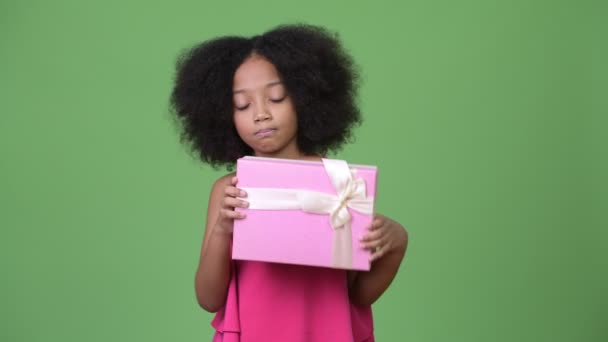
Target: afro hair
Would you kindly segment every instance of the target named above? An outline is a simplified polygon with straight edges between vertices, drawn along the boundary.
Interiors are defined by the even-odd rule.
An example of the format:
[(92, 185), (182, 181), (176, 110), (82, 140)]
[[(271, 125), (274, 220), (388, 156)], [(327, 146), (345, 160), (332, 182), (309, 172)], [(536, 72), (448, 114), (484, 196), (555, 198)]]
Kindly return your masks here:
[(321, 27), (303, 24), (279, 26), (260, 35), (251, 37), (226, 36), (205, 41), (189, 50), (178, 59), (174, 86), (170, 101), (172, 113), (180, 126), (182, 142), (188, 143), (201, 160), (216, 168), (222, 166), (231, 169), (238, 158), (253, 154), (253, 150), (240, 139), (233, 122), (234, 103), (232, 91), (234, 74), (239, 66), (252, 54), (263, 56), (275, 66), (286, 89), (293, 101), (298, 120), (297, 142), (301, 151), (306, 154), (323, 154), (339, 150), (342, 145), (351, 139), (353, 127), (362, 121), (357, 102), (359, 73), (351, 57), (343, 48), (337, 36)]

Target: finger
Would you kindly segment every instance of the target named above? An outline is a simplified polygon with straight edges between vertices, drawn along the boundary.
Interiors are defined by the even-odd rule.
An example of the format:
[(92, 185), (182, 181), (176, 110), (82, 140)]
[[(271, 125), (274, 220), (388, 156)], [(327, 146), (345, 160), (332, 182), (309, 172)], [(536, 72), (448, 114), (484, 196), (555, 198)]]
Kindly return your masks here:
[(379, 239), (377, 239), (369, 241), (361, 242), (360, 246), (365, 249), (375, 250), (377, 248), (382, 246), (386, 244), (386, 240), (383, 238)]
[(368, 227), (369, 230), (375, 230), (383, 226), (384, 220), (380, 218), (374, 218), (374, 219), (370, 224)]
[(372, 251), (372, 253), (370, 257), (370, 261), (374, 261), (384, 256), (392, 250), (394, 244), (391, 240), (387, 240), (383, 243), (382, 243)]
[(224, 200), (224, 207), (229, 208), (247, 208), (250, 204), (246, 201), (241, 200), (231, 197), (226, 197)]
[(241, 219), (246, 217), (246, 214), (243, 212), (226, 209), (222, 209), (221, 211), (221, 215), (225, 218), (230, 219)]
[(381, 247), (383, 248), (379, 248), (371, 254), (370, 258), (370, 262), (373, 262), (379, 259), (385, 255), (386, 253), (386, 247)]
[(236, 187), (232, 186), (229, 186), (225, 188), (225, 195), (227, 196), (236, 197), (238, 194), (238, 190)]
[[(246, 197), (247, 195), (247, 194), (244, 190), (237, 188), (237, 195), (232, 196), (235, 197)], [(234, 176), (231, 181), (232, 186), (236, 188), (236, 184), (238, 183), (238, 178), (235, 176)]]
[(360, 240), (361, 241), (365, 242), (379, 239), (384, 233), (385, 232), (381, 229), (377, 229), (369, 232), (362, 236)]
[(232, 186), (228, 186), (230, 187), (226, 187), (225, 192), (226, 195), (232, 197), (246, 197), (246, 195), (247, 195), (245, 191)]

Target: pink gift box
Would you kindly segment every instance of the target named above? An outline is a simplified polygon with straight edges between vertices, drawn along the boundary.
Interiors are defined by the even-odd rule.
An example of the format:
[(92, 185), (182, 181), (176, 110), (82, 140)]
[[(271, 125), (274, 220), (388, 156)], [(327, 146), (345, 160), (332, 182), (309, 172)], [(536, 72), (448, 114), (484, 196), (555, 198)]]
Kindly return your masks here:
[[(370, 252), (360, 247), (359, 238), (367, 233), (367, 229), (373, 218), (373, 209), (376, 186), (377, 168), (372, 166), (350, 165), (342, 167), (342, 171), (350, 169), (351, 179), (358, 179), (359, 184), (363, 184), (367, 213), (363, 213), (350, 207), (346, 209), (351, 218), (347, 223), (351, 230), (336, 231), (347, 226), (333, 227), (329, 213), (313, 213), (298, 209), (257, 209), (253, 191), (263, 189), (282, 189), (291, 192), (295, 190), (303, 190), (314, 195), (325, 194), (337, 199), (330, 203), (343, 203), (344, 198), (340, 196), (323, 162), (316, 162), (270, 158), (245, 157), (237, 160), (237, 187), (245, 189), (249, 195), (245, 200), (252, 200), (252, 207), (245, 209), (236, 209), (246, 213), (246, 218), (234, 221), (232, 258), (238, 260), (248, 260), (359, 270), (370, 270)], [(272, 195), (273, 201), (277, 197)]]

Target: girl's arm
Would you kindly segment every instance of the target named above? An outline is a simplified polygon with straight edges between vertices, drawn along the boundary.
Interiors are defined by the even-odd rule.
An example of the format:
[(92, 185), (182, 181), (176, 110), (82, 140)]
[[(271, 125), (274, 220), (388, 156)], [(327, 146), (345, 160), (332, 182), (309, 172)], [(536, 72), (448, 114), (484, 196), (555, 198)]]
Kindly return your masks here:
[(376, 214), (370, 227), (370, 231), (362, 240), (362, 247), (372, 250), (372, 266), (370, 272), (353, 272), (349, 274), (350, 282), (349, 294), (351, 302), (358, 305), (365, 306), (373, 304), (384, 292), (388, 288), (395, 276), (403, 259), (407, 249), (408, 239), (408, 234), (404, 227), (397, 222), (390, 219), (382, 215)]
[(230, 244), (232, 233), (233, 220), (243, 216), (235, 211), (233, 207), (242, 206), (246, 203), (235, 198), (240, 190), (236, 188), (236, 177), (232, 174), (218, 179), (213, 186), (210, 196), (204, 237), (202, 245), (199, 263), (195, 278), (195, 290), (198, 303), (205, 311), (216, 312), (224, 305), (230, 278), (231, 269)]

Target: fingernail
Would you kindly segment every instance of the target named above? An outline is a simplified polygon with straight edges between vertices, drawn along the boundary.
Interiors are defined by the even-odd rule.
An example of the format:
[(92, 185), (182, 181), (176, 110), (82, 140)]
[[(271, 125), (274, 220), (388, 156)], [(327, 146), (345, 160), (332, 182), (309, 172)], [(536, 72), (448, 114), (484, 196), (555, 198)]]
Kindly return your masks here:
[(247, 193), (243, 190), (240, 191), (240, 196), (242, 197), (246, 197), (247, 195)]

